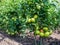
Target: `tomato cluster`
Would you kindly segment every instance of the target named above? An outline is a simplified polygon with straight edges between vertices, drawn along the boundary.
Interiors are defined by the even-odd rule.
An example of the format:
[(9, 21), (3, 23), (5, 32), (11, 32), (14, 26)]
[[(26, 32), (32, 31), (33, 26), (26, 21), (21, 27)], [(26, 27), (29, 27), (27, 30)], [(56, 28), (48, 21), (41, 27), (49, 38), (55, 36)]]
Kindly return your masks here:
[(52, 30), (49, 30), (48, 27), (43, 27), (43, 29), (37, 30), (33, 33), (36, 35), (39, 35), (41, 37), (48, 37), (52, 34)]
[(27, 20), (28, 23), (35, 22), (36, 20), (37, 17), (38, 19), (38, 15), (34, 15), (34, 17)]

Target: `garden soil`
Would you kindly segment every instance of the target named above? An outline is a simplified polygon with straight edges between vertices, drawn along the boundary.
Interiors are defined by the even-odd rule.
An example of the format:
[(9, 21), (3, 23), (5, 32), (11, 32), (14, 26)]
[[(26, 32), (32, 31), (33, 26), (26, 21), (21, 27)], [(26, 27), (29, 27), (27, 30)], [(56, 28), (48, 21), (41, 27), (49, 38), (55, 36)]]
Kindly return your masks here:
[[(34, 43), (34, 39), (30, 38), (24, 38), (17, 36), (13, 36), (15, 37), (10, 36), (5, 33), (1, 31), (0, 32), (0, 45), (36, 45)], [(60, 44), (60, 35), (57, 31), (53, 33), (50, 37), (51, 38), (46, 38), (47, 44), (48, 42), (50, 43), (45, 45), (53, 45), (51, 43), (55, 41), (55, 42), (59, 42)], [(55, 45), (57, 45), (56, 43)], [(59, 43), (58, 45), (60, 45)]]

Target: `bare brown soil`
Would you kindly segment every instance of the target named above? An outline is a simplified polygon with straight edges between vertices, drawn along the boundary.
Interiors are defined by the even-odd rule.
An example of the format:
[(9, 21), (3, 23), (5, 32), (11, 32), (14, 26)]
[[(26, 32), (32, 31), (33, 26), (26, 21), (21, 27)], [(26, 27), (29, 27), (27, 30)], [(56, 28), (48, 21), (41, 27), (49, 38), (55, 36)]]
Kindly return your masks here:
[[(28, 38), (28, 37), (24, 38), (18, 36), (14, 36), (13, 37), (6, 34), (7, 34), (1, 31), (0, 31), (0, 45), (35, 45), (35, 39), (30, 37)], [(54, 45), (60, 45), (60, 35), (58, 31), (53, 32), (53, 34), (49, 38), (43, 38), (44, 41), (45, 41), (45, 44), (42, 45), (45, 45), (46, 44), (46, 45), (53, 45), (52, 43), (56, 42), (56, 44), (54, 44)], [(36, 43), (38, 43), (40, 40), (36, 40)], [(59, 42), (59, 43), (58, 42)], [(58, 43), (58, 44), (57, 44)]]

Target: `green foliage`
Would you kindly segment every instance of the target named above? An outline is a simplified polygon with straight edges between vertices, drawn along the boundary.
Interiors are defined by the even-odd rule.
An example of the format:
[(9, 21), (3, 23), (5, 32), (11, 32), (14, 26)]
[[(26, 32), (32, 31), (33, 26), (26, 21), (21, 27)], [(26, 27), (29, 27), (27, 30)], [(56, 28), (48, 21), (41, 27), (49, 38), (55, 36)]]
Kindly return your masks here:
[(1, 0), (0, 5), (0, 28), (4, 30), (10, 30), (8, 31), (13, 33), (17, 30), (19, 29), (15, 29), (18, 27), (16, 26), (21, 24), (19, 24), (20, 22), (19, 23), (18, 19), (19, 16), (17, 16), (21, 14), (19, 12), (20, 10), (20, 1), (18, 0), (13, 1), (15, 0), (8, 0), (10, 1), (6, 0), (1, 1), (3, 0)]
[[(58, 5), (58, 3), (56, 3), (57, 4), (56, 6), (55, 3), (54, 2), (56, 2), (56, 1), (53, 1), (49, 2), (49, 0), (44, 1), (46, 0), (8, 0), (10, 1), (6, 0), (1, 0), (0, 3), (0, 28), (8, 31), (5, 32), (11, 32), (8, 34), (12, 33), (11, 34), (15, 33), (13, 34), (18, 33), (22, 33), (23, 30), (24, 32), (27, 28), (31, 30), (29, 31), (32, 31), (43, 28), (43, 27), (54, 28), (58, 26), (59, 22), (59, 15), (57, 11), (58, 11), (57, 7)], [(37, 15), (37, 18), (34, 18), (35, 15)]]

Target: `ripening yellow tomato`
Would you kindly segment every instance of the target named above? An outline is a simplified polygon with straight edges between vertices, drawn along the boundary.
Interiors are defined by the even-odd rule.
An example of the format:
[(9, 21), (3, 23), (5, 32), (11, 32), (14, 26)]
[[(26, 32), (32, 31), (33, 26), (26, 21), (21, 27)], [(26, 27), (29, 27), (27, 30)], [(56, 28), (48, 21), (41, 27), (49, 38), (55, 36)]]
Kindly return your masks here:
[(44, 32), (41, 28), (40, 32)]

